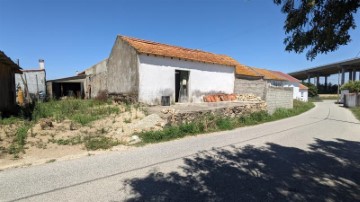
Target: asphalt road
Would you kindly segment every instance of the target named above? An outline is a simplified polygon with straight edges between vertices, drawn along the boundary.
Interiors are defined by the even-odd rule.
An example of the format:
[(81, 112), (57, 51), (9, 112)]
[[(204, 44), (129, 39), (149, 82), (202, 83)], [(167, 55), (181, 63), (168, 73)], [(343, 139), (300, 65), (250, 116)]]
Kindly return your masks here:
[(290, 201), (360, 201), (360, 124), (348, 110), (330, 102), (317, 103), (315, 108), (301, 115), (287, 119), (251, 127), (242, 128), (230, 131), (201, 135), (164, 143), (155, 144), (120, 152), (113, 152), (66, 161), (25, 168), (11, 169), (0, 172), (0, 201), (22, 200), (27, 201)]

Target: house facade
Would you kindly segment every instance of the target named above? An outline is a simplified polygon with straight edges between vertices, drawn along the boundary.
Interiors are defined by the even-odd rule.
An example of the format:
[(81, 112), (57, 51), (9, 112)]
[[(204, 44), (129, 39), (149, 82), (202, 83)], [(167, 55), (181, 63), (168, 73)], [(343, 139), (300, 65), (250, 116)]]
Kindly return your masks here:
[(284, 88), (285, 87), (289, 87), (293, 88), (293, 99), (297, 99), (306, 102), (308, 101), (308, 89), (305, 85), (301, 84), (301, 82), (295, 78), (289, 75), (282, 72), (276, 71), (274, 71), (272, 72), (286, 79), (286, 82), (283, 83)]
[(13, 62), (10, 58), (6, 56), (4, 52), (0, 51), (0, 105), (0, 116), (4, 114), (10, 113), (15, 109), (16, 103), (16, 98), (15, 77), (15, 73), (21, 73), (20, 68), (18, 65)]
[(133, 96), (140, 102), (152, 105), (160, 104), (163, 96), (169, 96), (172, 103), (181, 102), (203, 102), (203, 96), (208, 94), (219, 93), (234, 93), (235, 71), (235, 67), (238, 63), (233, 59), (224, 55), (219, 55), (198, 50), (184, 48), (160, 43), (122, 36), (118, 36), (107, 61), (107, 90), (110, 95), (128, 94)]

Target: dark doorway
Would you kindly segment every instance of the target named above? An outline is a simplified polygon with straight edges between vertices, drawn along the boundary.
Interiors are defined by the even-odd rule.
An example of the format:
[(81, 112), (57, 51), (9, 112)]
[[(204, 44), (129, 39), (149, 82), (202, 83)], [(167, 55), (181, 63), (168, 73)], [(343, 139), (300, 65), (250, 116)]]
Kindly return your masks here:
[(82, 98), (82, 92), (83, 90), (82, 83), (68, 82), (67, 83), (63, 82), (59, 83), (53, 83), (52, 87), (53, 89), (53, 96), (57, 99), (58, 99), (65, 96), (69, 97)]
[(188, 88), (189, 82), (188, 84), (189, 76), (189, 71), (175, 70), (175, 102), (187, 102), (188, 100)]

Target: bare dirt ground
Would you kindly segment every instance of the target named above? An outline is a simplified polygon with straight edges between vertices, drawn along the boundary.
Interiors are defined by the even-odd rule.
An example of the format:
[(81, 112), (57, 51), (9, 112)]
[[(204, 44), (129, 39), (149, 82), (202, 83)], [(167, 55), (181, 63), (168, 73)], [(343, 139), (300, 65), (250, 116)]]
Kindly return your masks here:
[[(107, 150), (125, 150), (138, 141), (133, 135), (134, 133), (149, 130), (158, 130), (162, 128), (165, 123), (158, 115), (154, 114), (146, 116), (143, 110), (135, 108), (127, 109), (119, 105), (120, 113), (111, 115), (107, 117), (94, 121), (84, 126), (69, 120), (57, 122), (52, 119), (41, 120), (28, 130), (25, 148), (25, 153), (20, 153), (18, 157), (8, 153), (0, 153), (0, 169), (4, 169), (14, 167), (24, 167), (32, 165), (40, 164), (63, 160), (78, 158), (83, 156), (92, 155), (105, 152), (105, 150), (99, 150), (93, 151), (86, 148), (84, 144), (84, 138), (89, 137), (97, 137), (102, 136), (117, 142), (117, 145)], [(13, 136), (16, 132), (18, 125), (14, 124), (8, 125), (0, 125), (0, 145), (4, 148), (9, 147), (13, 140)]]

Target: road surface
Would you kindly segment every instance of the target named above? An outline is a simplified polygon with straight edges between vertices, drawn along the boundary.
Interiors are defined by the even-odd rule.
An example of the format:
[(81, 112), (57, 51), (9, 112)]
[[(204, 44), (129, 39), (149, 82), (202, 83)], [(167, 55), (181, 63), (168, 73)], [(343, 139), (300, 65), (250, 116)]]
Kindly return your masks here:
[(315, 108), (301, 115), (284, 120), (217, 133), (201, 135), (163, 143), (150, 145), (119, 152), (113, 152), (66, 161), (24, 168), (11, 169), (0, 172), (0, 201), (165, 201), (323, 201), (360, 201), (360, 124), (348, 110), (328, 101), (317, 103)]

